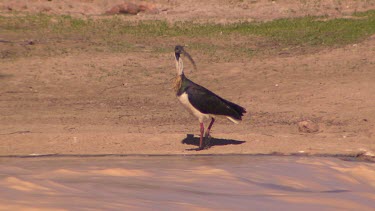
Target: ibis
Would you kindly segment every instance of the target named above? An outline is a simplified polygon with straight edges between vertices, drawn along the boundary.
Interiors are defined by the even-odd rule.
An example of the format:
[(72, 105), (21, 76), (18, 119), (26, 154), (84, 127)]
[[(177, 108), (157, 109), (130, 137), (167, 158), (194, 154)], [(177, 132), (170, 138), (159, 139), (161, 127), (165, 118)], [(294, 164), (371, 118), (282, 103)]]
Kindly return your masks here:
[[(195, 62), (189, 54), (185, 51), (184, 46), (178, 45), (175, 48), (175, 60), (177, 72), (177, 75), (175, 83), (175, 89), (177, 97), (184, 107), (199, 120), (200, 126), (200, 141), (198, 151), (209, 147), (210, 131), (215, 121), (215, 118), (220, 116), (225, 117), (234, 123), (238, 124), (242, 120), (242, 116), (246, 113), (246, 109), (234, 103), (224, 99), (206, 88), (197, 84), (190, 80), (185, 76), (183, 62), (181, 57), (182, 55), (188, 58), (196, 68)], [(205, 133), (204, 120), (211, 120)], [(205, 143), (202, 141), (205, 140)]]

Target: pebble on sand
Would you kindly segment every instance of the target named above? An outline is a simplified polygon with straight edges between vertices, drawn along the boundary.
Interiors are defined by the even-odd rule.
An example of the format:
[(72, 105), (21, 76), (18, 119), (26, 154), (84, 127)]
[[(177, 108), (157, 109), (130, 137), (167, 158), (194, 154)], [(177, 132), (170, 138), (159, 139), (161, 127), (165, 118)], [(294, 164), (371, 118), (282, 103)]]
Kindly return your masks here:
[(302, 121), (298, 122), (298, 126), (299, 132), (308, 133), (314, 133), (319, 131), (319, 125), (310, 120), (304, 120), (306, 121)]

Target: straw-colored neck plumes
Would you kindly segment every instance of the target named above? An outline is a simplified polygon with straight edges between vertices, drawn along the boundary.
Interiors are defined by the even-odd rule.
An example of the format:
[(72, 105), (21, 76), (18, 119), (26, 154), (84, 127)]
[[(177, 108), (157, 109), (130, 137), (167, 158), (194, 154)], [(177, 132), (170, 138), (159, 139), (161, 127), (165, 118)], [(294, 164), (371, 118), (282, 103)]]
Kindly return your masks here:
[(176, 56), (176, 64), (177, 76), (174, 83), (174, 87), (173, 87), (176, 92), (179, 92), (177, 91), (181, 88), (182, 82), (182, 76), (184, 73), (183, 65), (183, 61), (182, 61), (181, 57), (177, 56), (179, 57)]
[(181, 87), (182, 83), (182, 77), (181, 75), (177, 75), (174, 82), (174, 86), (173, 87), (175, 92), (177, 93)]
[(184, 69), (183, 62), (181, 57), (176, 57), (176, 67), (177, 73), (178, 75), (182, 75), (184, 73)]

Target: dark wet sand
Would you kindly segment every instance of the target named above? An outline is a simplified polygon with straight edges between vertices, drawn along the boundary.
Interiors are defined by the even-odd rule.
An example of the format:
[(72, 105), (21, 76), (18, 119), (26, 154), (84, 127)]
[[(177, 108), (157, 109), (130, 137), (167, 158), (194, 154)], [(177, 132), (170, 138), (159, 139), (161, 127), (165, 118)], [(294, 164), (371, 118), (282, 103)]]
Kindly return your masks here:
[(0, 158), (0, 210), (218, 210), (336, 210), (373, 210), (375, 206), (375, 164), (363, 162), (349, 162), (334, 158), (315, 158), (264, 156), (199, 156), (193, 157), (175, 156), (131, 157), (109, 157), (83, 158), (75, 157), (15, 158)]

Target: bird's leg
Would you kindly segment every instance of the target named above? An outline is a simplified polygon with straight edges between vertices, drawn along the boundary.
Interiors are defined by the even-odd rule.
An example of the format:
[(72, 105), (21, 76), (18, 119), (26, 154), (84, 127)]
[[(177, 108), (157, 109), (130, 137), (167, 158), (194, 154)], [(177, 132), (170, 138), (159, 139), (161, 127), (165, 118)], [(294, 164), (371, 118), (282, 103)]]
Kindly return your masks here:
[(203, 140), (204, 126), (203, 122), (201, 122), (200, 125), (200, 137), (199, 150), (203, 149)]
[(205, 136), (205, 147), (208, 148), (209, 148), (211, 144), (210, 142), (211, 140), (210, 131), (215, 121), (215, 120), (216, 119), (212, 118), (210, 123), (206, 131)]
[(215, 121), (215, 120), (216, 119), (212, 118), (210, 123), (206, 131), (205, 136), (206, 137), (210, 137), (210, 131)]

